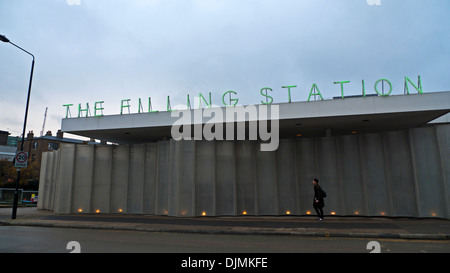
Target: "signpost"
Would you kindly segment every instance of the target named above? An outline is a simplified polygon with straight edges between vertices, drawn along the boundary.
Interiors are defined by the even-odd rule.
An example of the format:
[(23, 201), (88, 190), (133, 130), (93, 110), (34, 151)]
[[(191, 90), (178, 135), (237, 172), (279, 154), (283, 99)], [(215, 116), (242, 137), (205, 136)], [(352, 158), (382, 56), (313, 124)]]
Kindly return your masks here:
[[(10, 41), (8, 38), (3, 35), (0, 35), (0, 41), (7, 43), (9, 43), (14, 46), (33, 57), (32, 61), (30, 77), (28, 89), (28, 92), (26, 105), (25, 116), (23, 126), (21, 149), (19, 150), (23, 151), (24, 144), (25, 138), (25, 133), (27, 121), (29, 105), (33, 75), (35, 62), (35, 58), (33, 54), (24, 49)], [(18, 198), (18, 190), (20, 178), (20, 166), (18, 169), (18, 174), (16, 184), (16, 189), (14, 193), (14, 199), (12, 215), (11, 219), (16, 219), (16, 215)], [(20, 152), (16, 153), (15, 164), (17, 167), (17, 164), (23, 164), (27, 167), (28, 154)]]
[[(19, 187), (20, 175), (21, 168), (25, 168), (27, 167), (28, 159), (28, 153), (23, 151), (16, 151), (16, 155), (14, 159), (14, 165), (17, 169), (18, 177), (16, 183), (16, 188), (14, 193), (13, 210), (12, 215), (12, 219), (16, 219), (17, 208), (18, 200), (19, 189), (17, 188)], [(22, 140), (22, 149), (23, 147), (23, 138)]]

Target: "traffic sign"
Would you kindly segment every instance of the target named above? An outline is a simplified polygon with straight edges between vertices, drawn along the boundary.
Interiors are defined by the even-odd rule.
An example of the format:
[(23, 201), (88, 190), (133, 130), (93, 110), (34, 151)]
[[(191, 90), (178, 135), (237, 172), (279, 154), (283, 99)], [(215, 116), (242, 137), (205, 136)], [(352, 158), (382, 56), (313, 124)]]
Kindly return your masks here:
[(16, 153), (15, 160), (15, 167), (18, 168), (23, 168), (27, 167), (28, 159), (28, 153), (26, 152), (21, 151), (17, 151)]

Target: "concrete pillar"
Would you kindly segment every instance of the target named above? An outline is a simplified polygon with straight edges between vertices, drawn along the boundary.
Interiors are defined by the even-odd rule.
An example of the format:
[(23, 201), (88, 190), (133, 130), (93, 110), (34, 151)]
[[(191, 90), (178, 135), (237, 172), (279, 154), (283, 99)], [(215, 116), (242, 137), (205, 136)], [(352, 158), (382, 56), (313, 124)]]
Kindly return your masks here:
[(158, 145), (156, 142), (154, 143), (147, 143), (146, 146), (144, 173), (144, 177), (145, 177), (144, 181), (143, 198), (143, 214), (156, 214), (156, 192), (157, 176), (158, 178), (157, 171)]
[(201, 141), (196, 141), (195, 174), (195, 216), (201, 216), (203, 215), (212, 216), (216, 215), (215, 205), (216, 199), (215, 185), (216, 175), (215, 145), (215, 141), (209, 141), (203, 140)]
[(129, 167), (129, 161), (130, 145), (120, 145), (114, 147), (112, 153), (112, 171), (111, 186), (110, 199), (111, 197), (110, 206), (110, 212), (127, 212), (127, 207), (128, 189)]
[(287, 214), (294, 215), (302, 214), (298, 210), (297, 201), (299, 196), (298, 187), (298, 171), (299, 167), (296, 163), (295, 154), (295, 143), (293, 139), (287, 140), (280, 140), (280, 145), (276, 152), (276, 156), (275, 161), (276, 171), (278, 210), (275, 214), (283, 215)]
[(93, 179), (92, 192), (91, 211), (96, 212), (97, 210), (103, 213), (110, 213), (115, 211), (110, 211), (111, 191), (111, 185), (113, 165), (112, 146), (94, 146), (95, 150), (94, 157)]
[(56, 186), (55, 197), (55, 213), (72, 213), (73, 186), (74, 182), (75, 162), (77, 157), (76, 152), (76, 146), (71, 144), (62, 144), (59, 151), (60, 153), (57, 175), (57, 178), (55, 182)]
[(75, 145), (76, 155), (74, 165), (73, 181), (72, 190), (72, 201), (70, 213), (71, 212), (75, 213), (80, 211), (88, 213), (92, 213), (91, 202), (93, 198), (92, 194), (93, 181), (94, 159), (94, 145)]
[(216, 215), (236, 215), (236, 166), (235, 145), (235, 141), (216, 141), (216, 159), (218, 163), (216, 166)]
[(145, 159), (146, 155), (145, 144), (136, 144), (130, 146), (129, 163), (129, 174), (127, 194), (127, 213), (143, 214), (143, 209), (144, 189)]
[(244, 212), (248, 215), (257, 215), (255, 172), (253, 152), (254, 146), (248, 141), (235, 141), (236, 169), (236, 198), (237, 214), (240, 215), (244, 214)]

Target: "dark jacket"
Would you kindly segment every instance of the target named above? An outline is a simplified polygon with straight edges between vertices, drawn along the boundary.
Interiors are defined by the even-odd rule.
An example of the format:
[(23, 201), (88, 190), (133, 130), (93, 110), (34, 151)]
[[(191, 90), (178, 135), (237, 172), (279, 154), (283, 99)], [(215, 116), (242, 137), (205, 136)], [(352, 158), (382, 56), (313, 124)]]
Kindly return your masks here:
[[(324, 193), (321, 187), (318, 184), (314, 186), (314, 194), (313, 205), (314, 205), (318, 207), (324, 207)], [(317, 200), (320, 202), (316, 203), (316, 201)]]

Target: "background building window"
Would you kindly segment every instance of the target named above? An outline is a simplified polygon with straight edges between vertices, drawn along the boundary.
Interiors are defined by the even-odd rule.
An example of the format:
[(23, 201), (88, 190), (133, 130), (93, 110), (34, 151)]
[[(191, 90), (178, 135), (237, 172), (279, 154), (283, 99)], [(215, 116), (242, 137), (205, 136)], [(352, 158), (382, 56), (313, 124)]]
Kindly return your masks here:
[(37, 150), (38, 146), (38, 142), (36, 140), (34, 143), (33, 141), (32, 148), (33, 150)]
[(49, 143), (48, 146), (48, 150), (57, 150), (58, 148), (58, 143)]

